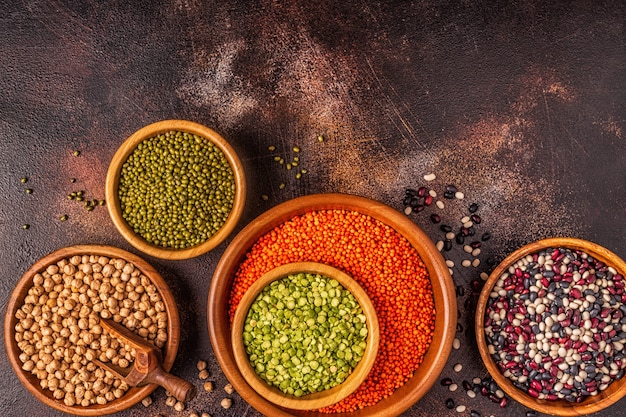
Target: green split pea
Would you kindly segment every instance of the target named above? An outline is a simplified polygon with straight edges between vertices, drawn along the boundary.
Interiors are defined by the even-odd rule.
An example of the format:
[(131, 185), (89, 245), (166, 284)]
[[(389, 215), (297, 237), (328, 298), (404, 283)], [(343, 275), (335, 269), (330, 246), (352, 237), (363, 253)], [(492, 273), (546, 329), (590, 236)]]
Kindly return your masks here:
[(216, 146), (205, 138), (185, 132), (170, 131), (141, 142), (124, 163), (121, 172), (119, 186), (119, 195), (123, 217), (132, 229), (150, 243), (165, 248), (182, 249), (197, 245), (209, 239), (224, 225), (232, 209), (235, 196), (235, 183), (233, 170), (223, 152)]
[(329, 389), (343, 382), (357, 365), (364, 354), (368, 332), (365, 316), (356, 298), (337, 281), (318, 274), (299, 273), (277, 280), (266, 286), (251, 305), (244, 324), (243, 340), (251, 365), (262, 379), (286, 393), (297, 397)]

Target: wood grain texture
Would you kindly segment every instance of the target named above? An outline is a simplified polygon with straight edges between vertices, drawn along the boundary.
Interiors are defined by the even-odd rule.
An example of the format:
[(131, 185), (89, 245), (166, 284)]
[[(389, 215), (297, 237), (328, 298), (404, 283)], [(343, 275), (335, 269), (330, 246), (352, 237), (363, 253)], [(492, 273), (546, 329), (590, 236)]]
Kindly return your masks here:
[(526, 406), (542, 413), (559, 416), (584, 416), (601, 411), (618, 401), (626, 394), (626, 380), (622, 379), (612, 382), (607, 389), (594, 396), (586, 396), (581, 403), (574, 403), (563, 400), (552, 401), (535, 399), (517, 387), (507, 378), (502, 375), (488, 351), (484, 329), (486, 307), (492, 289), (503, 273), (507, 271), (510, 266), (525, 256), (536, 253), (547, 248), (566, 248), (582, 251), (592, 256), (599, 261), (613, 267), (622, 275), (626, 275), (626, 263), (614, 253), (595, 243), (579, 239), (562, 237), (564, 238), (549, 238), (530, 243), (518, 249), (505, 258), (493, 271), (489, 277), (480, 295), (476, 312), (475, 326), (478, 349), (488, 371), (502, 389), (515, 400)]
[[(110, 163), (105, 182), (105, 189), (109, 213), (114, 224), (122, 236), (132, 245), (148, 255), (169, 260), (182, 260), (196, 257), (213, 249), (226, 239), (235, 228), (240, 220), (246, 202), (246, 183), (244, 169), (238, 156), (230, 144), (220, 135), (212, 129), (197, 123), (185, 120), (163, 120), (143, 127), (128, 137), (118, 149)], [(130, 155), (142, 141), (170, 131), (179, 131), (191, 133), (202, 137), (216, 145), (224, 154), (233, 171), (235, 184), (235, 195), (232, 208), (223, 226), (207, 240), (197, 245), (184, 249), (171, 249), (153, 245), (137, 234), (133, 230), (123, 218), (118, 189), (122, 167)]]
[(157, 388), (157, 384), (151, 384), (138, 388), (132, 388), (122, 397), (103, 405), (96, 404), (87, 407), (77, 406), (68, 406), (62, 401), (54, 399), (51, 391), (42, 389), (37, 378), (29, 372), (23, 371), (19, 357), (21, 351), (15, 340), (15, 327), (17, 320), (15, 313), (23, 304), (28, 291), (32, 287), (34, 276), (44, 270), (47, 266), (76, 255), (96, 255), (122, 259), (133, 263), (155, 286), (165, 306), (168, 317), (168, 339), (162, 353), (162, 368), (167, 371), (171, 369), (178, 351), (180, 332), (180, 323), (177, 306), (167, 285), (159, 273), (143, 259), (127, 251), (114, 247), (102, 245), (78, 245), (60, 249), (45, 256), (33, 264), (23, 275), (14, 290), (8, 303), (4, 321), (4, 338), (9, 361), (22, 384), (38, 399), (52, 408), (71, 414), (85, 416), (98, 416), (114, 413), (131, 407), (139, 402)]
[[(400, 415), (423, 396), (437, 380), (450, 353), (456, 325), (456, 301), (452, 281), (446, 265), (438, 250), (422, 230), (400, 213), (384, 204), (362, 197), (344, 194), (319, 194), (301, 197), (281, 204), (269, 210), (250, 223), (235, 237), (224, 253), (215, 270), (208, 296), (209, 333), (216, 357), (226, 375), (241, 396), (263, 414), (274, 416), (316, 416), (325, 414), (308, 411), (289, 410), (278, 406), (259, 395), (246, 381), (237, 366), (232, 349), (230, 321), (227, 314), (230, 291), (236, 270), (247, 252), (260, 236), (295, 216), (317, 210), (352, 210), (372, 217), (393, 228), (408, 240), (417, 251), (430, 275), (436, 312), (433, 339), (421, 365), (410, 380), (392, 395), (373, 406), (359, 410), (358, 415), (367, 416), (385, 415), (390, 416)], [(339, 416), (348, 415), (342, 412)]]
[[(354, 392), (367, 376), (375, 361), (380, 339), (380, 332), (376, 312), (374, 307), (366, 292), (357, 282), (344, 272), (328, 265), (311, 262), (298, 262), (280, 266), (267, 273), (257, 280), (246, 292), (238, 306), (231, 327), (232, 352), (239, 370), (248, 384), (262, 397), (282, 407), (299, 410), (313, 410), (329, 406), (338, 402)], [(262, 380), (251, 366), (244, 345), (242, 336), (246, 318), (250, 307), (260, 292), (269, 284), (290, 274), (306, 273), (319, 274), (325, 277), (335, 279), (357, 299), (366, 317), (366, 322), (368, 333), (366, 341), (367, 345), (362, 358), (358, 365), (344, 382), (330, 389), (298, 397), (286, 394)]]

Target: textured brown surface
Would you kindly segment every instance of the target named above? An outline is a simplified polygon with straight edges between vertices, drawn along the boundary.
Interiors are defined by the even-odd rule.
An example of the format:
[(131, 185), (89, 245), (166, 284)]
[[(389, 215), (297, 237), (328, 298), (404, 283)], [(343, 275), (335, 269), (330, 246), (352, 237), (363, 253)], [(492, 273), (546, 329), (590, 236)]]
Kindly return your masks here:
[[(0, 0), (0, 169), (0, 236), (3, 248), (0, 254), (0, 303), (3, 307), (19, 276), (40, 257), (63, 246), (86, 243), (108, 244), (131, 249), (115, 230), (104, 207), (88, 213), (65, 195), (83, 189), (90, 198), (103, 198), (106, 169), (118, 145), (136, 129), (158, 120), (176, 118), (200, 122), (222, 133), (241, 155), (249, 180), (249, 196), (241, 227), (273, 205), (297, 196), (320, 192), (352, 193), (379, 200), (401, 210), (404, 188), (424, 185), (423, 175), (432, 171), (438, 178), (430, 185), (441, 193), (445, 184), (454, 183), (467, 195), (465, 201), (445, 201), (444, 221), (456, 225), (471, 200), (480, 203), (481, 231), (490, 230), (494, 237), (483, 249), (481, 265), (475, 269), (456, 268), (454, 279), (468, 289), (460, 299), (460, 323), (469, 328), (472, 322), (464, 307), (472, 279), (489, 268), (487, 258), (498, 260), (522, 244), (548, 236), (571, 236), (591, 240), (626, 258), (626, 5), (620, 1), (536, 1), (496, 2), (386, 1), (250, 2), (175, 0), (129, 2)], [(206, 330), (206, 295), (212, 273), (224, 246), (191, 261), (169, 262), (145, 257), (168, 281), (180, 307), (183, 326), (180, 353), (172, 371), (187, 378), (196, 377), (196, 359), (207, 358), (217, 392), (199, 396), (188, 408), (218, 416), (258, 415), (234, 394), (234, 407), (224, 412), (219, 406), (225, 381), (213, 357)], [(59, 415), (38, 402), (21, 386), (5, 359), (0, 362), (0, 412), (7, 416)], [(448, 396), (486, 415), (522, 415), (525, 408), (514, 404), (501, 411), (484, 398), (469, 399), (462, 392), (450, 393), (438, 385), (405, 415), (457, 415), (442, 405)], [(442, 375), (460, 381), (485, 374), (471, 336), (461, 332), (462, 349), (453, 353)], [(158, 412), (174, 415), (159, 390), (152, 408), (135, 407), (120, 416), (151, 416)], [(295, 144), (301, 148), (299, 168), (309, 169), (301, 180), (272, 159), (278, 154), (290, 162)], [(411, 217), (437, 241), (441, 233), (428, 220), (431, 209)], [(626, 415), (622, 401), (599, 415)], [(458, 264), (465, 254), (457, 247), (446, 255)], [(451, 369), (458, 361), (465, 365), (460, 375)]]

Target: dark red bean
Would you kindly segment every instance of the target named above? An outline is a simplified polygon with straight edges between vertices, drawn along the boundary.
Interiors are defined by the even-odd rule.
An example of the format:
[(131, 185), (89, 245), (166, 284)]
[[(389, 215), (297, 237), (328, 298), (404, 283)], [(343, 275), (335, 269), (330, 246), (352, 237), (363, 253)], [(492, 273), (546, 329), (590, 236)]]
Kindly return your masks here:
[(441, 385), (444, 386), (450, 386), (453, 382), (451, 378), (443, 378), (440, 382)]
[(450, 225), (443, 224), (440, 226), (440, 230), (445, 233), (448, 233), (452, 231), (452, 227), (448, 226)]
[(424, 197), (426, 195), (428, 191), (426, 187), (422, 186), (423, 187), (419, 187), (417, 191), (417, 195), (420, 197)]
[(480, 216), (476, 214), (472, 214), (470, 217), (471, 221), (476, 224), (480, 224), (482, 220)]
[[(500, 408), (504, 408), (506, 407), (508, 402), (506, 398), (507, 397), (502, 397), (499, 401), (499, 406)], [(497, 396), (496, 397), (497, 399)]]
[(432, 214), (430, 217), (431, 221), (435, 224), (437, 224), (441, 222), (441, 217), (437, 214)]
[(425, 206), (429, 206), (431, 205), (433, 201), (433, 197), (431, 195), (427, 195), (424, 199), (424, 204)]
[(481, 237), (482, 242), (483, 241), (486, 241), (490, 239), (491, 237), (491, 233), (489, 232), (485, 232)]

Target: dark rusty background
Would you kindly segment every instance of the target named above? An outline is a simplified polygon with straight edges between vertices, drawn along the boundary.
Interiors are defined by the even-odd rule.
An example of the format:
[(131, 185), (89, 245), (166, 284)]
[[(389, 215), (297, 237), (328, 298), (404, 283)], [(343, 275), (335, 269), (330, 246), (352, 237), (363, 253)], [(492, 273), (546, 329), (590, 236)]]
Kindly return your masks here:
[[(110, 244), (135, 252), (115, 230), (104, 207), (88, 213), (65, 195), (83, 189), (89, 198), (103, 198), (105, 172), (116, 149), (129, 134), (151, 122), (174, 117), (196, 121), (220, 131), (239, 152), (248, 172), (249, 190), (246, 211), (238, 229), (274, 205), (298, 196), (322, 192), (353, 193), (381, 201), (400, 210), (405, 187), (419, 187), (424, 174), (435, 173), (438, 179), (428, 185), (441, 192), (446, 184), (457, 184), (467, 199), (451, 202), (440, 213), (447, 223), (455, 223), (472, 200), (481, 206), (482, 230), (494, 234), (480, 256), (484, 261), (477, 269), (455, 268), (454, 282), (468, 289), (459, 299), (461, 325), (471, 327), (469, 282), (490, 269), (487, 260), (498, 261), (520, 245), (548, 236), (571, 236), (591, 240), (626, 258), (626, 3), (619, 1), (351, 1), (226, 1), (170, 0), (133, 2), (0, 0), (0, 239), (0, 303), (4, 311), (14, 285), (29, 265), (53, 250), (78, 243)], [(208, 254), (185, 262), (167, 262), (143, 256), (164, 275), (177, 299), (183, 324), (181, 348), (173, 371), (199, 384), (195, 363), (200, 358), (208, 359), (215, 392), (198, 396), (181, 416), (193, 410), (217, 416), (255, 416), (259, 414), (234, 394), (234, 407), (225, 412), (219, 405), (226, 382), (213, 356), (207, 333), (206, 300), (212, 272), (227, 243)], [(523, 415), (526, 409), (515, 403), (502, 410), (482, 396), (471, 400), (460, 390), (452, 394), (437, 384), (405, 416), (457, 415), (443, 406), (448, 396), (485, 416)], [(3, 352), (0, 364), (0, 414), (7, 416), (60, 416), (39, 402), (19, 384)], [(452, 353), (442, 375), (459, 381), (485, 375), (471, 333), (460, 331), (461, 349)], [(165, 405), (163, 390), (156, 390), (152, 407), (135, 406), (119, 416), (179, 415)], [(300, 180), (273, 160), (276, 154), (290, 160), (293, 146), (301, 147), (301, 166), (309, 171)], [(437, 241), (441, 235), (427, 217), (434, 209), (411, 217)], [(626, 415), (624, 399), (598, 416)], [(464, 252), (457, 247), (446, 255), (459, 264)], [(465, 365), (460, 375), (451, 370), (456, 362)]]

